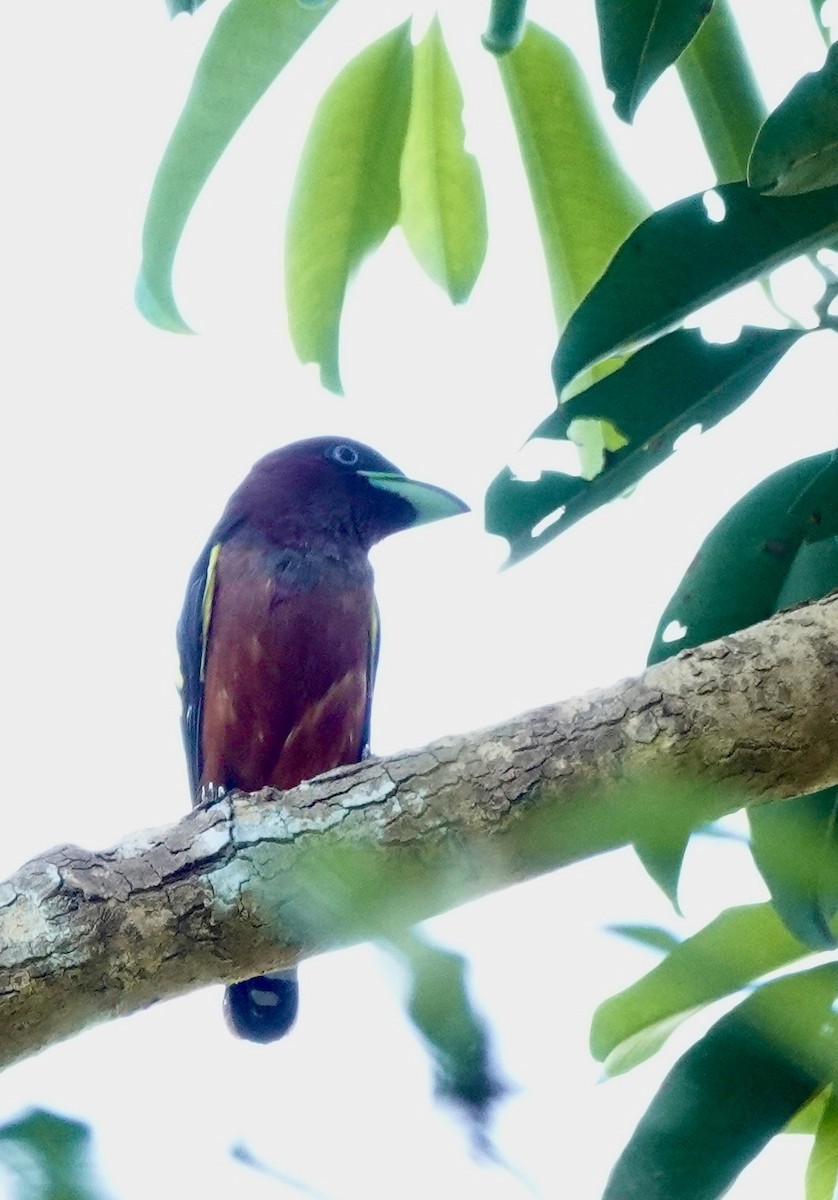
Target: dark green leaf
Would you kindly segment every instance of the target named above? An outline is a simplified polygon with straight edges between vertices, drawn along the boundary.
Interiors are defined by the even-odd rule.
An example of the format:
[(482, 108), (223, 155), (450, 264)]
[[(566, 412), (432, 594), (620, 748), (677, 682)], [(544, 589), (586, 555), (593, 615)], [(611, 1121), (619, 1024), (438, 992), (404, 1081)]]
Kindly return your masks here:
[[(769, 903), (728, 909), (694, 936), (680, 943), (661, 963), (626, 990), (600, 1004), (594, 1016), (591, 1031), (591, 1052), (596, 1060), (603, 1062), (611, 1075), (626, 1069), (656, 1052), (676, 1026), (700, 1008), (745, 987), (760, 976), (796, 960), (807, 953), (807, 948), (789, 933)], [(642, 1039), (642, 1053), (636, 1053), (638, 1039)]]
[(262, 95), (335, 3), (330, 0), (316, 11), (303, 9), (295, 0), (233, 0), (221, 14), (195, 73), (193, 85), (157, 172), (148, 205), (143, 234), (143, 260), (137, 284), (137, 305), (148, 321), (175, 332), (190, 332), (175, 303), (172, 288), (172, 269), (177, 247), (194, 203), (226, 147)]
[(755, 143), (748, 168), (749, 185), (763, 192), (788, 196), (838, 184), (838, 43), (829, 49), (824, 66), (818, 71), (803, 76), (780, 105), (766, 120)]
[(487, 238), (486, 209), (480, 172), (475, 157), (466, 151), (462, 112), (462, 93), (443, 38), (438, 18), (434, 18), (421, 42), (415, 47), (411, 108), (400, 171), (401, 203), (399, 220), (408, 244), (428, 275), (444, 289), (455, 304), (467, 299), (476, 281), (485, 258)]
[(623, 0), (597, 0), (596, 7), (603, 69), (607, 85), (614, 92), (614, 110), (623, 120), (631, 122), (640, 102), (661, 73), (676, 60), (695, 35), (711, 8), (712, 0), (636, 0), (628, 4)]
[[(838, 487), (828, 495), (819, 482), (831, 479), (836, 458), (830, 452), (789, 465), (766, 479), (739, 501), (708, 535), (660, 619), (647, 661), (658, 662), (685, 648), (699, 645), (764, 620), (775, 612), (804, 540), (836, 520), (838, 509)], [(832, 574), (836, 560), (831, 544), (819, 542), (821, 569), (813, 571), (811, 562), (806, 562), (807, 578), (815, 580), (822, 595), (838, 586), (838, 579)], [(679, 628), (678, 636), (670, 637), (670, 626)]]
[(102, 1200), (104, 1194), (97, 1177), (92, 1157), (90, 1128), (86, 1125), (39, 1109), (32, 1109), (26, 1115), (0, 1127), (0, 1163), (9, 1174), (12, 1190), (9, 1200)]
[(814, 1135), (822, 1118), (826, 1106), (832, 1098), (833, 1089), (831, 1084), (828, 1085), (815, 1094), (802, 1108), (798, 1110), (784, 1128), (783, 1133), (795, 1135)]
[[(835, 496), (838, 491), (838, 450), (833, 450), (822, 466), (806, 484), (792, 506), (791, 511), (792, 516), (801, 520), (806, 531), (804, 537), (807, 542), (813, 542), (838, 536), (838, 507), (835, 502)], [(800, 595), (793, 600), (787, 600), (786, 603), (794, 603), (823, 594), (814, 591), (805, 596)]]
[(838, 1105), (833, 1094), (830, 1094), (818, 1125), (815, 1138), (806, 1172), (805, 1187), (805, 1200), (834, 1200), (838, 1183)]
[(539, 226), (557, 321), (561, 326), (604, 269), (618, 247), (649, 211), (649, 206), (623, 170), (600, 123), (585, 78), (569, 49), (555, 35), (528, 21), (522, 43), (498, 63), (515, 126)]
[(770, 890), (775, 907), (790, 930), (799, 940), (816, 950), (833, 949), (838, 943), (830, 925), (838, 909), (838, 788), (832, 787), (811, 795), (752, 807), (748, 811), (752, 837), (752, 850), (755, 861)]
[(744, 1167), (813, 1095), (834, 1076), (838, 1060), (838, 1042), (831, 1008), (838, 986), (838, 966), (831, 964), (766, 984), (723, 1018), (681, 1058), (668, 1075), (613, 1170), (603, 1200), (711, 1200), (723, 1194)]
[(644, 946), (663, 952), (668, 953), (680, 944), (682, 940), (674, 934), (664, 928), (656, 926), (631, 924), (613, 924), (606, 927), (607, 931), (613, 933)]
[(400, 202), (399, 173), (410, 108), (413, 52), (408, 21), (366, 48), (338, 75), (319, 104), (300, 162), (288, 220), (286, 246), (286, 290), (291, 335), (301, 362), (318, 362), (323, 385), (336, 392), (341, 392), (338, 345), (340, 319), (348, 281), (365, 257), (380, 244), (398, 219)]
[(491, 0), (490, 15), (486, 31), (482, 37), (483, 46), (492, 54), (500, 56), (510, 52), (520, 43), (524, 30), (526, 11), (526, 0)]
[(678, 72), (718, 182), (725, 183), (746, 178), (749, 155), (766, 114), (766, 110), (734, 17), (727, 0), (715, 0), (712, 10), (695, 38), (678, 61)]
[(745, 183), (731, 183), (715, 189), (725, 206), (724, 218), (713, 222), (706, 212), (703, 193), (686, 198), (652, 215), (628, 238), (596, 285), (572, 316), (557, 349), (553, 372), (560, 394), (578, 373), (605, 358), (635, 346), (672, 328), (697, 308), (786, 261), (831, 242), (838, 232), (838, 187), (795, 197), (764, 197), (752, 191)]
[[(533, 533), (534, 528), (558, 506), (547, 484), (556, 477), (545, 474), (535, 483), (498, 479), (492, 483), (487, 496), (487, 528), (509, 538), (513, 562), (536, 550), (606, 501), (622, 494), (671, 454), (678, 437), (697, 424), (708, 430), (748, 398), (800, 335), (799, 331), (744, 328), (736, 342), (723, 345), (709, 344), (697, 330), (678, 330), (639, 350), (620, 368), (573, 397), (535, 429), (533, 438), (566, 438), (572, 422), (581, 418), (605, 419), (626, 444), (605, 456), (605, 469), (590, 482), (574, 478), (562, 495), (563, 513), (549, 528)], [(490, 500), (493, 525), (488, 524)]]
[(387, 945), (402, 958), (410, 973), (409, 1016), (431, 1052), (435, 1067), (437, 1094), (461, 1108), (474, 1126), (478, 1141), (484, 1141), (486, 1128), (493, 1106), (507, 1091), (499, 1080), (492, 1062), (492, 1049), (486, 1025), (473, 1008), (467, 985), (467, 965), (461, 956), (429, 942), (414, 931), (406, 933)]

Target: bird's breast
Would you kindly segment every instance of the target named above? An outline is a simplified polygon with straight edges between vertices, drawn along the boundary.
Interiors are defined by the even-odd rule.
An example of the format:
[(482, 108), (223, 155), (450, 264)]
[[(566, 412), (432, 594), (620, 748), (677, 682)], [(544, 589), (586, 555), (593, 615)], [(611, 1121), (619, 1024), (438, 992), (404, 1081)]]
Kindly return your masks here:
[(362, 756), (366, 734), (373, 612), (371, 571), (353, 562), (344, 569), (336, 557), (279, 555), (268, 548), (228, 543), (221, 548), (208, 633), (201, 734), (203, 767), (201, 782), (253, 791), (268, 785), (283, 789)]

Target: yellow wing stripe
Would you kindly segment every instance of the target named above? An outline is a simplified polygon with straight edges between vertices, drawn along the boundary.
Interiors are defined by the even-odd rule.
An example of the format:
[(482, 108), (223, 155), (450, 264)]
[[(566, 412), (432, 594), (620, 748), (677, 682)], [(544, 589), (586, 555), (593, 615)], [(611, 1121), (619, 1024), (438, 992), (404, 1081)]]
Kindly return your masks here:
[(217, 580), (217, 566), (222, 544), (217, 542), (210, 550), (201, 607), (201, 642), (200, 681), (204, 682), (205, 674), (208, 643), (213, 601)]

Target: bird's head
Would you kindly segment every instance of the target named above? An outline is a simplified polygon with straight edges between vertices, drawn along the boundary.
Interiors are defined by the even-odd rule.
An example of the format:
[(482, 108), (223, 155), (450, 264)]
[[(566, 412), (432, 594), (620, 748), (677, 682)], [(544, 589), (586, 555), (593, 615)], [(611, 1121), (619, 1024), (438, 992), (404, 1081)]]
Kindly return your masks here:
[(288, 542), (315, 532), (356, 538), (366, 549), (391, 533), (469, 511), (468, 506), (451, 493), (439, 487), (407, 477), (396, 466), (370, 447), (348, 438), (318, 437), (290, 444), (265, 456), (253, 468), (233, 497), (228, 512), (230, 516), (241, 516)]

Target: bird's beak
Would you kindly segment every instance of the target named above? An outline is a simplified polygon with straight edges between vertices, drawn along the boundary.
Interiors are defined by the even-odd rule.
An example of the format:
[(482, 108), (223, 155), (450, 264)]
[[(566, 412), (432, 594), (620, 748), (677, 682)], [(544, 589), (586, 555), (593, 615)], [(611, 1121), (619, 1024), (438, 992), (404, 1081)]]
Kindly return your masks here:
[(410, 504), (416, 515), (412, 525), (416, 526), (470, 511), (469, 506), (451, 493), (434, 485), (410, 479), (398, 473), (367, 471), (358, 471), (357, 474), (366, 478), (372, 486), (400, 497)]

